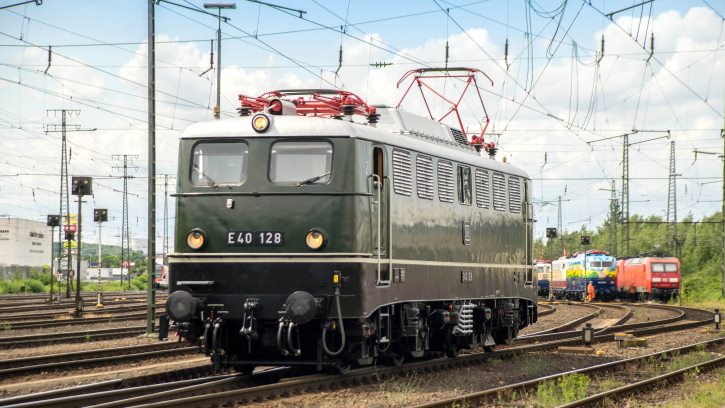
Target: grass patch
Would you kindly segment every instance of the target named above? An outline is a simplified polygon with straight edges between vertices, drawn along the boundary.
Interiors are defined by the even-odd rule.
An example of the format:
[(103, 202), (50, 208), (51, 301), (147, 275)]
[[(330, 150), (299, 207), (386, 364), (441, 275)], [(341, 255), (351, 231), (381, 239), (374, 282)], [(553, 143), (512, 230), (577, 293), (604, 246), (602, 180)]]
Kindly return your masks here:
[(577, 373), (573, 373), (559, 378), (555, 380), (546, 381), (540, 384), (537, 389), (537, 407), (553, 407), (575, 401), (586, 397), (591, 381), (589, 377), (583, 374)]
[(426, 381), (416, 373), (412, 372), (407, 374), (404, 376), (394, 376), (380, 382), (378, 386), (380, 390), (391, 405), (398, 406), (404, 406), (409, 405), (413, 397), (426, 385)]
[(666, 364), (666, 372), (671, 372), (679, 370), (694, 365), (708, 361), (712, 359), (711, 355), (707, 352), (703, 350), (699, 350), (687, 354), (678, 356), (671, 359)]
[(541, 377), (547, 372), (547, 368), (550, 366), (550, 362), (541, 356), (537, 355), (531, 355), (531, 354), (524, 357), (521, 366), (521, 371), (525, 376), (530, 377)]

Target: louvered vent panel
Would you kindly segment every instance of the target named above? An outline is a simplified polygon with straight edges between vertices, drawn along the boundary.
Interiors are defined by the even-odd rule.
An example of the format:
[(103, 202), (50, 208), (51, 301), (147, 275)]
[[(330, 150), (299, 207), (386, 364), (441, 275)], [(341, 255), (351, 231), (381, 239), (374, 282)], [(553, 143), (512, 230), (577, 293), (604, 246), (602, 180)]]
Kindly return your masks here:
[(457, 143), (464, 145), (469, 145), (469, 144), (465, 136), (461, 130), (450, 128), (451, 132), (453, 136)]
[(514, 213), (520, 213), (522, 204), (521, 199), (521, 190), (520, 179), (517, 177), (510, 176), (508, 184), (509, 192), (509, 210)]
[(416, 157), (416, 174), (417, 194), (419, 198), (431, 200), (434, 198), (433, 167), (432, 159), (429, 157), (420, 155)]
[(489, 175), (488, 171), (477, 169), (475, 172), (475, 188), (476, 202), (477, 206), (486, 209), (490, 207), (490, 186)]
[(503, 174), (494, 172), (492, 175), (493, 193), (493, 206), (495, 210), (502, 211), (506, 211), (506, 189), (505, 178)]
[(393, 152), (393, 162), (394, 189), (397, 194), (409, 196), (412, 195), (412, 170), (410, 153), (402, 150), (394, 149)]
[(454, 199), (454, 186), (453, 167), (451, 163), (446, 161), (439, 161), (437, 166), (438, 174), (438, 192), (440, 201), (453, 203)]

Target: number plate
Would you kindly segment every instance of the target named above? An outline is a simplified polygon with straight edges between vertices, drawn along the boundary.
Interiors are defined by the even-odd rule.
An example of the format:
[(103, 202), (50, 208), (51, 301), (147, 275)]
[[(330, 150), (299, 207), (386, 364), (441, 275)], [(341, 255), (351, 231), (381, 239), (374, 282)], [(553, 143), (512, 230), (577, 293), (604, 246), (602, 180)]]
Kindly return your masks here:
[(284, 244), (284, 233), (277, 231), (229, 231), (226, 238), (227, 245), (232, 246), (280, 246)]

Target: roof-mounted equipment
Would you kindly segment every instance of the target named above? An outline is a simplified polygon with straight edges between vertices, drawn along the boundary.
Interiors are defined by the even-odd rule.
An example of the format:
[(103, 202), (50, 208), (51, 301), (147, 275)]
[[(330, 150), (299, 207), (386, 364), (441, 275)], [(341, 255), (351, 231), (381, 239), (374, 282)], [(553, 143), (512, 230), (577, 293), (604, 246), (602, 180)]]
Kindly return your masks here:
[(340, 119), (345, 116), (361, 115), (366, 117), (370, 124), (376, 124), (379, 116), (376, 112), (376, 108), (367, 104), (363, 99), (351, 92), (341, 90), (325, 89), (302, 89), (298, 90), (278, 90), (265, 93), (257, 97), (253, 97), (245, 95), (238, 95), (242, 106), (238, 109), (241, 116), (247, 116), (255, 112), (267, 112), (274, 115), (290, 115), (315, 116)]
[[(486, 73), (474, 68), (458, 67), (454, 68), (421, 68), (406, 72), (397, 83), (398, 88), (408, 78), (413, 77), (396, 107), (399, 108), (414, 84), (418, 86), (424, 103), (431, 119), (440, 122), (452, 114), (456, 117), (462, 133), (468, 143), (479, 151), (483, 148), (490, 156), (494, 156), (496, 151), (495, 142), (485, 142), (484, 135), (490, 121), (476, 79), (476, 73), (480, 73), (494, 85), (493, 81)], [(458, 107), (471, 85), (475, 89), (484, 114), (480, 134), (467, 134)], [(437, 79), (459, 79), (465, 81), (465, 85), (458, 99), (454, 101), (432, 87), (430, 83)], [(439, 118), (435, 118), (431, 110), (424, 89), (450, 104), (449, 110)]]

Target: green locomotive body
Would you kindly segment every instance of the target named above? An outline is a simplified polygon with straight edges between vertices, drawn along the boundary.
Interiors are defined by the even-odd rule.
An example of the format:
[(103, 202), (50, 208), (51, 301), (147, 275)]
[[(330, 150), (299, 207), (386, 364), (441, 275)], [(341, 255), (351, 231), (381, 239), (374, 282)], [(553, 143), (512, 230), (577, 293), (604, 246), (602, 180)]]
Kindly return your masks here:
[(337, 119), (268, 113), (196, 124), (185, 131), (179, 150), (175, 252), (167, 257), (170, 267), (168, 312), (185, 338), (201, 344), (216, 366), (233, 366), (247, 372), (260, 365), (278, 364), (345, 368), (352, 364), (366, 365), (382, 360), (398, 363), (407, 358), (456, 353), (458, 349), (479, 346), (489, 348), (516, 337), (518, 330), (537, 320), (536, 287), (532, 264), (532, 239), (531, 184), (526, 174), (516, 167), (485, 158), (463, 140), (449, 126), (396, 109), (379, 107), (379, 123), (359, 123), (347, 116)]

